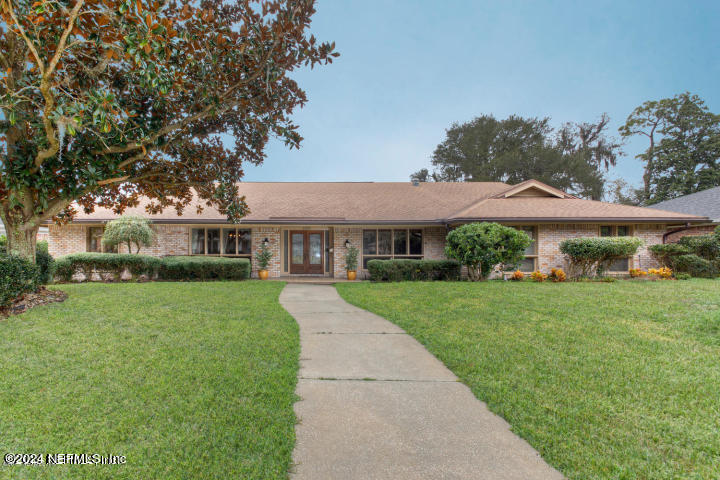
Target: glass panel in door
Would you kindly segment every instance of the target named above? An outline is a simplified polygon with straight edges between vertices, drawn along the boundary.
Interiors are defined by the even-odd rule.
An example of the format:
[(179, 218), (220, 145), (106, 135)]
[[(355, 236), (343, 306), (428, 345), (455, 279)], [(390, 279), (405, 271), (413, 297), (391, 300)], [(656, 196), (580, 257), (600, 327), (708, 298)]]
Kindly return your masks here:
[(308, 242), (309, 244), (309, 263), (312, 265), (322, 265), (322, 233), (310, 233)]
[(303, 256), (304, 252), (304, 233), (292, 233), (291, 252), (291, 264), (303, 264), (304, 262)]

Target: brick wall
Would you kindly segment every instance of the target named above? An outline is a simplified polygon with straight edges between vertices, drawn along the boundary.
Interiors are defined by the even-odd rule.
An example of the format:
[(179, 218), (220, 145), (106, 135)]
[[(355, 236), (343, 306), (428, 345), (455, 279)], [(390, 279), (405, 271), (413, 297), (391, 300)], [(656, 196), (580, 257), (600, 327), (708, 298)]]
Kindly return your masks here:
[(538, 269), (544, 272), (548, 272), (553, 268), (560, 268), (567, 269), (565, 257), (559, 250), (559, 246), (562, 241), (571, 238), (582, 238), (598, 236), (598, 226), (595, 224), (540, 224), (537, 229), (538, 261)]
[(55, 225), (49, 225), (48, 240), (49, 253), (54, 257), (72, 253), (85, 252), (86, 250), (87, 227), (82, 225), (65, 225), (61, 226)]
[(255, 255), (260, 249), (263, 241), (266, 237), (269, 243), (269, 247), (273, 255), (268, 266), (269, 277), (280, 277), (282, 268), (281, 265), (282, 260), (281, 249), (281, 228), (277, 227), (254, 227), (252, 230), (252, 237), (251, 241), (252, 249), (252, 277), (256, 278), (259, 267)]
[[(567, 238), (593, 237), (598, 235), (598, 224), (545, 224), (538, 226), (538, 267), (544, 272), (548, 272), (552, 268), (567, 268), (564, 256), (559, 250), (560, 243)], [(189, 254), (189, 232), (191, 227), (171, 225), (153, 225), (156, 235), (152, 246), (141, 249), (141, 253), (157, 256)], [(66, 254), (86, 251), (87, 233), (87, 225), (70, 225), (61, 226), (52, 225), (49, 229), (49, 241), (50, 253), (55, 257)], [(252, 227), (253, 258), (252, 263), (252, 276), (257, 276), (258, 266), (254, 256), (264, 239), (268, 238), (273, 255), (269, 267), (270, 277), (279, 277), (282, 271), (281, 227)], [(332, 244), (333, 252), (333, 273), (336, 278), (345, 278), (345, 241), (349, 239), (358, 249), (362, 250), (362, 227), (335, 227)], [(665, 231), (665, 225), (633, 225), (634, 235), (642, 239), (645, 243), (633, 260), (633, 267), (646, 269), (657, 266), (648, 253), (647, 246), (662, 242), (662, 237)], [(423, 243), (425, 259), (445, 259), (444, 250), (446, 232), (444, 227), (429, 227), (424, 229)], [(362, 265), (362, 251), (359, 260), (359, 273), (361, 277), (365, 276), (361, 269)], [(122, 246), (120, 252), (126, 251), (126, 247)]]
[(691, 228), (674, 233), (669, 234), (666, 238), (666, 243), (675, 243), (681, 238), (685, 236), (696, 236), (708, 234), (713, 232), (717, 225), (708, 225), (704, 226), (692, 227)]
[(333, 277), (342, 279), (346, 278), (345, 263), (345, 257), (347, 250), (345, 246), (345, 241), (348, 240), (359, 250), (358, 263), (358, 277), (363, 277), (362, 266), (362, 228), (350, 227), (335, 227), (332, 246), (333, 250)]
[(425, 259), (438, 260), (446, 259), (444, 250), (445, 246), (445, 239), (447, 235), (447, 230), (443, 227), (430, 227), (423, 230), (423, 250)]

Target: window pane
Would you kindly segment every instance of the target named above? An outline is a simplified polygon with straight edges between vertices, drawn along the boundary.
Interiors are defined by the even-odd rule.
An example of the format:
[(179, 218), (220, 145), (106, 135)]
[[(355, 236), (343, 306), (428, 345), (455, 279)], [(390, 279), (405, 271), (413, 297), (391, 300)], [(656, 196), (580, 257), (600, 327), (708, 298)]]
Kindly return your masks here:
[(308, 240), (309, 246), (309, 263), (312, 265), (318, 265), (322, 264), (322, 234), (316, 233), (311, 233)]
[(535, 259), (533, 258), (524, 258), (519, 264), (517, 268), (521, 271), (524, 272), (531, 272), (535, 271)]
[(236, 229), (223, 229), (223, 253), (227, 255), (233, 255), (236, 253), (237, 239)]
[(283, 253), (283, 259), (284, 271), (288, 271), (288, 265), (289, 257), (288, 253), (289, 249), (289, 244), (288, 240), (289, 234), (287, 230), (283, 230), (283, 242), (284, 246)]
[(391, 248), (392, 230), (378, 230), (378, 254), (385, 255), (390, 255), (392, 252)]
[(376, 230), (363, 230), (363, 255), (373, 255), (377, 253), (376, 240)]
[(629, 269), (629, 258), (623, 258), (614, 261), (608, 268), (608, 271), (613, 272), (627, 272)]
[(529, 246), (524, 251), (525, 255), (536, 255), (536, 249), (535, 228), (532, 226), (522, 226), (517, 228), (524, 232), (531, 238), (531, 242)]
[(238, 254), (251, 255), (251, 230), (238, 230)]
[(220, 229), (207, 229), (207, 254), (220, 254)]
[(102, 246), (101, 242), (103, 233), (103, 227), (88, 227), (88, 233), (87, 252), (102, 252)]
[(363, 257), (363, 268), (366, 269), (367, 269), (367, 265), (368, 261), (373, 260), (388, 260), (392, 258), (388, 256), (384, 256), (386, 257)]
[(610, 226), (601, 226), (600, 229), (600, 234), (603, 238), (604, 237), (612, 236), (612, 227)]
[(394, 230), (394, 255), (407, 255), (408, 250), (407, 245), (407, 230)]
[(292, 234), (292, 239), (291, 258), (292, 264), (304, 264), (304, 234), (300, 233)]
[(628, 236), (629, 234), (629, 227), (627, 226), (617, 226), (617, 235), (620, 236)]
[(192, 229), (191, 242), (191, 254), (205, 254), (205, 245), (204, 247), (205, 239), (205, 229)]
[(324, 235), (325, 241), (325, 271), (328, 272), (330, 271), (330, 237), (329, 232), (330, 231), (326, 230)]
[(423, 242), (422, 235), (422, 230), (410, 230), (410, 239), (409, 243), (410, 249), (410, 255), (422, 255), (423, 251), (423, 247), (422, 246)]

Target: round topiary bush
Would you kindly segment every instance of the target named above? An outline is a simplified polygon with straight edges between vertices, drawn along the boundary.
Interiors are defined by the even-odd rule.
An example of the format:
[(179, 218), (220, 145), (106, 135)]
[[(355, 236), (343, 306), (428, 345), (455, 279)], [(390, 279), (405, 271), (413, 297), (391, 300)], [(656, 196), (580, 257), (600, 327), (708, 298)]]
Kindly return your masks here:
[(524, 257), (524, 251), (531, 244), (531, 239), (526, 233), (511, 227), (501, 225), (497, 223), (484, 222), (465, 224), (455, 229), (447, 234), (445, 252), (447, 257), (456, 260), (467, 267), (470, 279), (474, 281), (485, 279), (496, 265), (503, 265), (503, 267), (515, 267)]
[(140, 216), (125, 215), (115, 220), (108, 222), (103, 233), (103, 238), (102, 242), (105, 247), (112, 248), (122, 244), (128, 245), (128, 253), (133, 253), (132, 246), (137, 247), (134, 253), (138, 254), (142, 246), (147, 247), (151, 246), (154, 236), (149, 220)]

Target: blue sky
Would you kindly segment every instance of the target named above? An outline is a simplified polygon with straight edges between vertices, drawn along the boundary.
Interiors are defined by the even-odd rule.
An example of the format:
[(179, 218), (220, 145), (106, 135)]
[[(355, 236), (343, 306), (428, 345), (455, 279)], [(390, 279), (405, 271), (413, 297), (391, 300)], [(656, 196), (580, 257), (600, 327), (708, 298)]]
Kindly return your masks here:
[[(646, 100), (664, 98), (686, 90), (701, 96), (715, 113), (720, 112), (720, 1), (590, 1), (319, 0), (311, 31), (321, 40), (335, 41), (341, 56), (331, 65), (297, 72), (293, 75), (308, 93), (309, 103), (294, 115), (305, 139), (300, 150), (289, 150), (278, 142), (269, 145), (267, 161), (260, 167), (247, 166), (245, 181), (407, 181), (410, 173), (430, 164), (430, 156), (451, 123), (489, 112), (500, 118), (513, 114), (551, 117), (554, 126), (567, 121), (595, 121), (604, 111), (610, 115), (613, 136), (632, 109)], [(640, 139), (625, 146), (626, 154), (608, 176), (640, 184), (643, 166), (632, 157), (646, 146)]]

